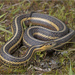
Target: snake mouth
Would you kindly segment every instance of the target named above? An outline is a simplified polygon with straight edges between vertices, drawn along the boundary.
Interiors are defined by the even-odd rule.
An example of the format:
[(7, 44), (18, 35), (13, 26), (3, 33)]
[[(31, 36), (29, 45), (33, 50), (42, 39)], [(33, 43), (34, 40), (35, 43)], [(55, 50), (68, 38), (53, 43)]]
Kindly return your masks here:
[(42, 45), (41, 45), (40, 49), (44, 51), (47, 50), (52, 49), (54, 46), (55, 48), (56, 42), (52, 41), (54, 42), (51, 41), (49, 42), (47, 42)]

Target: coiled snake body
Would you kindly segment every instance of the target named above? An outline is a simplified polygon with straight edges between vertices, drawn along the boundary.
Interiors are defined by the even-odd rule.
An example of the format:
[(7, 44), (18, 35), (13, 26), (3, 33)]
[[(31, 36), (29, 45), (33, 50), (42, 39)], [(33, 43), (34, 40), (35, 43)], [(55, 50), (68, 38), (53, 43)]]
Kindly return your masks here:
[[(29, 14), (20, 15), (14, 18), (13, 23), (13, 36), (8, 42), (4, 44), (0, 51), (0, 58), (2, 62), (13, 65), (21, 65), (23, 64), (30, 59), (34, 52), (39, 51), (43, 51), (48, 50), (61, 44), (66, 42), (70, 39), (72, 38), (75, 33), (75, 31), (70, 29), (62, 22), (56, 18), (54, 17), (43, 14), (36, 13), (32, 13), (32, 14), (33, 15)], [(19, 47), (19, 46), (21, 42), (23, 38), (23, 44), (27, 46), (28, 48), (29, 46), (29, 48), (24, 56), (19, 58), (17, 57), (12, 56), (10, 53), (12, 53), (15, 49), (15, 48)], [(27, 22), (28, 24), (31, 23), (34, 25), (36, 26), (32, 26), (26, 29), (25, 32), (24, 34), (24, 32), (22, 24), (23, 22)]]

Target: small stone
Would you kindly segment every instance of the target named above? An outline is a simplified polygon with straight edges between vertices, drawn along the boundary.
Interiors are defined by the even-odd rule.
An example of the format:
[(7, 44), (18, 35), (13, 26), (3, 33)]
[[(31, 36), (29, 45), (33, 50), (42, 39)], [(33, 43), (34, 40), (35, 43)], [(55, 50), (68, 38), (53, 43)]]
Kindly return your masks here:
[(43, 66), (44, 64), (44, 62), (40, 63), (40, 66)]
[(56, 64), (56, 61), (52, 60), (51, 61), (52, 64)]
[(48, 64), (44, 64), (43, 68), (48, 68), (49, 67)]
[(49, 66), (51, 66), (51, 64), (53, 63), (49, 62)]
[(60, 53), (63, 54), (61, 55), (69, 53), (66, 51), (64, 51)]

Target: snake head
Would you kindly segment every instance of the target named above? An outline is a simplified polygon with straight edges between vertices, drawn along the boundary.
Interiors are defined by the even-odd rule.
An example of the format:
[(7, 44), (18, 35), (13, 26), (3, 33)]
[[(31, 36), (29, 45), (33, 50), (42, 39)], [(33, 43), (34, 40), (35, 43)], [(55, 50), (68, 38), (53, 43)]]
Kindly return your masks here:
[(56, 42), (52, 41), (48, 42), (47, 42), (43, 44), (40, 48), (42, 51), (48, 50), (52, 48), (56, 45)]

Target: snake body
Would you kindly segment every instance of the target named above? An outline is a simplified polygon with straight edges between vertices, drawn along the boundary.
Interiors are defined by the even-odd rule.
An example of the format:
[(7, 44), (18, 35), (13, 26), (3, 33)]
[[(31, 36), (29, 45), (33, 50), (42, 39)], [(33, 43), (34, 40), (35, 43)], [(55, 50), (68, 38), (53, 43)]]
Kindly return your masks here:
[[(15, 17), (13, 21), (13, 28), (12, 26), (13, 30), (12, 28), (13, 32), (13, 37), (8, 41), (4, 44), (0, 51), (0, 58), (2, 62), (13, 65), (21, 65), (23, 64), (30, 59), (34, 52), (39, 51), (43, 51), (48, 50), (54, 47), (58, 46), (63, 43), (67, 42), (68, 40), (72, 38), (75, 33), (75, 31), (71, 29), (68, 28), (63, 22), (52, 16), (44, 15), (46, 14), (33, 13), (32, 15), (30, 14), (26, 14), (20, 15)], [(18, 48), (21, 43), (21, 42), (23, 38), (23, 44), (27, 46), (28, 47), (29, 47), (26, 53), (23, 57), (17, 58), (19, 57), (15, 57), (10, 54), (11, 53), (17, 48)], [(22, 24), (23, 22), (27, 22), (27, 24), (32, 23), (34, 25), (38, 25), (36, 26), (32, 26), (26, 29), (25, 32), (24, 34), (24, 32)]]

